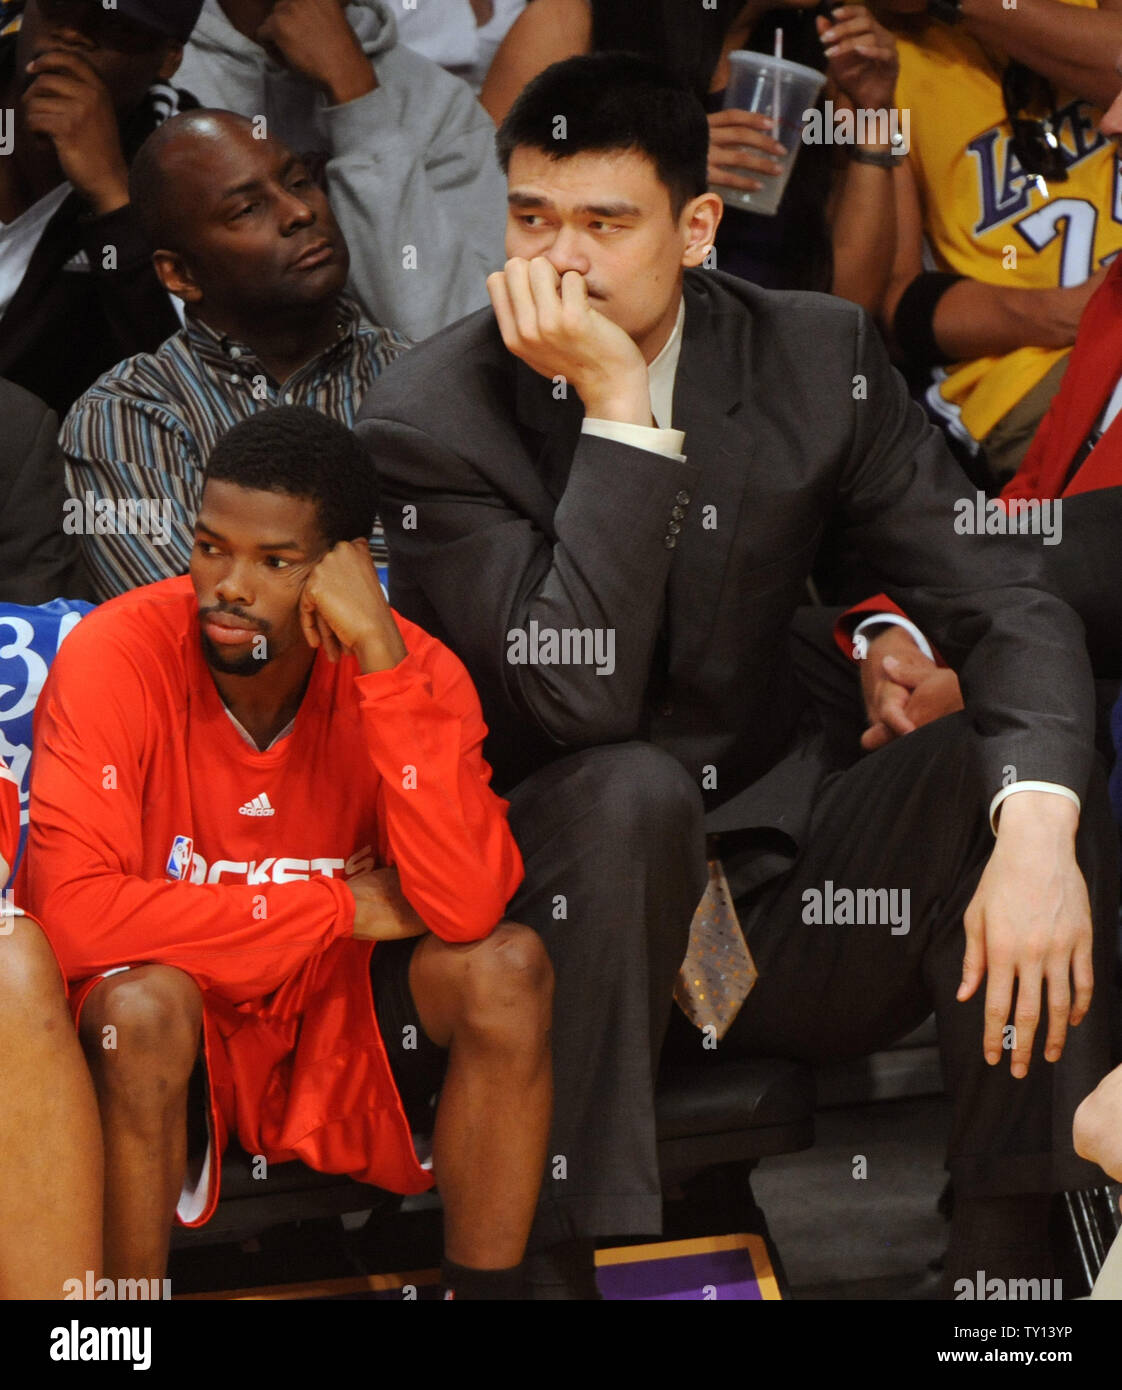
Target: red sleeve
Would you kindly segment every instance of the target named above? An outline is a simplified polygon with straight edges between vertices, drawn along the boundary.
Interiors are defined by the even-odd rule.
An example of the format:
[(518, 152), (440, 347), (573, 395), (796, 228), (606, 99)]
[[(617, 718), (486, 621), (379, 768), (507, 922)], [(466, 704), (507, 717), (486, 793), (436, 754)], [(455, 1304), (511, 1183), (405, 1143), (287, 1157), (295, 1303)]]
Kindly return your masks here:
[(1018, 470), (1001, 491), (1001, 500), (1007, 501), (1013, 498), (1041, 498), (1054, 495), (1053, 490), (1041, 491), (1041, 477), (1043, 466), (1048, 459), (1049, 447), (1058, 401), (1058, 396), (1052, 403), (1036, 431)]
[(312, 955), (351, 932), (355, 901), (343, 882), (325, 877), (281, 884), (199, 885), (144, 876), (144, 803), (158, 793), (151, 784), (152, 768), (161, 766), (153, 750), (170, 732), (156, 727), (143, 682), (123, 642), (92, 617), (69, 634), (53, 665), (36, 709), (29, 840), (19, 876), (21, 904), (42, 920), (68, 979), (79, 979), (125, 964), (165, 963), (184, 969), (204, 988), (216, 989), (235, 1002), (269, 993)]
[(385, 859), (397, 867), (405, 896), (433, 932), (450, 941), (471, 941), (486, 936), (502, 917), (523, 876), (522, 859), (506, 821), (507, 804), (490, 787), (491, 770), (481, 754), (486, 731), (475, 687), (462, 663), (438, 641), (398, 617), (410, 654), (395, 668), (358, 677), (369, 753), (381, 777), (378, 810)]
[(853, 630), (864, 615), (887, 612), (907, 617), (904, 611), (884, 594), (882, 593), (852, 606), (839, 616), (835, 624), (834, 631), (835, 642), (844, 655), (856, 660), (852, 638)]
[[(886, 595), (881, 593), (852, 606), (840, 615), (835, 624), (834, 631), (835, 641), (844, 655), (853, 660), (858, 660), (852, 636), (853, 631), (863, 616), (880, 613), (894, 614), (907, 619), (909, 615)], [(938, 666), (945, 667), (946, 663), (937, 649), (932, 646), (935, 661)]]
[[(1042, 500), (1059, 496), (1069, 467), (1087, 432), (1094, 425), (1118, 377), (1111, 364), (1117, 362), (1119, 296), (1122, 291), (1122, 256), (1113, 259), (1106, 277), (1085, 306), (1063, 380), (1035, 434), (1016, 474), (1001, 491), (1002, 500), (1038, 498)], [(1117, 476), (1099, 486), (1114, 485)], [(1097, 404), (1093, 417), (1086, 412)]]
[[(18, 786), (14, 776), (0, 759), (0, 858), (9, 871), (15, 859), (18, 848), (20, 828), (20, 811)], [(0, 889), (4, 886), (8, 873), (0, 870)]]

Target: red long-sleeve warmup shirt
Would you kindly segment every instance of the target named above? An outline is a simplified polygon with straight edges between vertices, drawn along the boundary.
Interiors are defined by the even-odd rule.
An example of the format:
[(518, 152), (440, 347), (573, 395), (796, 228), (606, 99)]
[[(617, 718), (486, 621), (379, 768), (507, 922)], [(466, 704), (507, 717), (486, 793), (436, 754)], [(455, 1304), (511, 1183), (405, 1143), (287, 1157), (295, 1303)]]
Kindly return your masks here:
[(194, 592), (187, 577), (142, 587), (93, 611), (70, 635), (53, 664), (36, 711), (30, 834), (17, 899), (44, 924), (72, 987), (76, 1011), (95, 978), (115, 968), (155, 962), (176, 966), (193, 977), (205, 994), (205, 1046), (217, 1143), (205, 1177), (206, 1204), (181, 1202), (181, 1220), (202, 1225), (217, 1201), (218, 1154), (231, 1130), (248, 1152), (278, 1162), (294, 1158), (402, 1193), (425, 1190), (432, 1180), (418, 1162), (373, 1014), (369, 977), (371, 945), (352, 938), (354, 904), (344, 880), (375, 867), (396, 865), (405, 895), (432, 931), (451, 942), (483, 938), (500, 919), (522, 876), (522, 863), (481, 751), (485, 729), (476, 692), (458, 658), (417, 626), (397, 617), (409, 655), (392, 670), (362, 675), (352, 657), (333, 665), (319, 652), (292, 730), (265, 752), (255, 751), (233, 725), (202, 657)]

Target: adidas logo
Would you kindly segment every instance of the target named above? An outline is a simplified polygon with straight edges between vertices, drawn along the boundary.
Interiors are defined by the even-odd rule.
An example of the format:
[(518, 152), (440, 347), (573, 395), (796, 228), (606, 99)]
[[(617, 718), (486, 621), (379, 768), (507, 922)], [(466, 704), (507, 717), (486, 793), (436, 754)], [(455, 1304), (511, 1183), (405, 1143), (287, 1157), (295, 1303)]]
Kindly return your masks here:
[(266, 793), (262, 793), (246, 803), (239, 808), (239, 814), (259, 817), (272, 816), (276, 814), (275, 810), (270, 803)]

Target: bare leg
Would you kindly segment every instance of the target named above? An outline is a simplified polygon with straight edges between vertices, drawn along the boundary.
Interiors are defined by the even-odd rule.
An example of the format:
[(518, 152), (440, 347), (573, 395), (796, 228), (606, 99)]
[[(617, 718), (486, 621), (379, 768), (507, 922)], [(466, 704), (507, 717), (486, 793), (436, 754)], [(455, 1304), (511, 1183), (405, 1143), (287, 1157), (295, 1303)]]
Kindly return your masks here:
[(149, 965), (109, 977), (92, 991), (82, 1010), (80, 1030), (100, 1104), (105, 1146), (105, 1273), (111, 1278), (161, 1278), (165, 1271), (172, 1224), (186, 1164), (186, 1110), (188, 1085), (198, 1050), (202, 1015), (202, 995), (191, 978), (174, 967)]
[(434, 1172), (445, 1209), (445, 1254), (457, 1264), (480, 1270), (511, 1268), (521, 1262), (537, 1202), (545, 1162), (552, 1103), (552, 1073), (549, 1037), (552, 997), (552, 973), (544, 947), (535, 933), (520, 924), (504, 922), (484, 941), (452, 945), (430, 934), (419, 943), (410, 963), (410, 987), (424, 1031), (438, 1046), (450, 1048), (449, 1063), (438, 1106), (434, 1137)]
[(102, 1142), (94, 1089), (70, 1018), (59, 968), (44, 934), (30, 918), (0, 918), (0, 926), (13, 926), (10, 934), (0, 935), (0, 1299), (59, 1299), (66, 1279), (85, 1281), (86, 1270), (98, 1277), (101, 1271)]

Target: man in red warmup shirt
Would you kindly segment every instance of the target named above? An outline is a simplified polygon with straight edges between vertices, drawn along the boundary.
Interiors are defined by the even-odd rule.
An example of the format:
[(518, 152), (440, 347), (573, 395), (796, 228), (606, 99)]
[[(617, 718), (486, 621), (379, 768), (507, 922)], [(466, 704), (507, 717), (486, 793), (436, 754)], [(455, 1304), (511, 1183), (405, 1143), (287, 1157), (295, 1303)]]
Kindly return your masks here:
[[(101, 1275), (102, 1147), (96, 1100), (79, 1043), (69, 1025), (64, 985), (48, 942), (38, 925), (16, 907), (15, 895), (4, 891), (0, 897), (0, 1299), (60, 1299), (67, 1279)], [(0, 891), (5, 884), (20, 841), (20, 807), (17, 781), (0, 760)]]
[[(552, 1082), (548, 1043), (551, 973), (543, 947), (530, 929), (500, 919), (522, 876), (521, 860), (480, 750), (486, 730), (468, 673), (443, 645), (388, 609), (366, 543), (376, 510), (370, 476), (351, 432), (301, 406), (264, 412), (234, 426), (210, 454), (189, 575), (146, 586), (102, 606), (79, 625), (57, 657), (38, 705), (25, 895), (46, 922), (69, 980), (106, 1130), (105, 1251), (109, 1276), (160, 1277), (173, 1216), (201, 1225), (217, 1202), (219, 1156), (228, 1134), (271, 1163), (295, 1159), (405, 1194), (431, 1185), (410, 1138), (439, 1088), (432, 1163), (445, 1208), (446, 1280), (457, 1297), (514, 1297), (545, 1160)], [(212, 1138), (198, 1173), (187, 1154), (187, 1101), (202, 1034)]]

